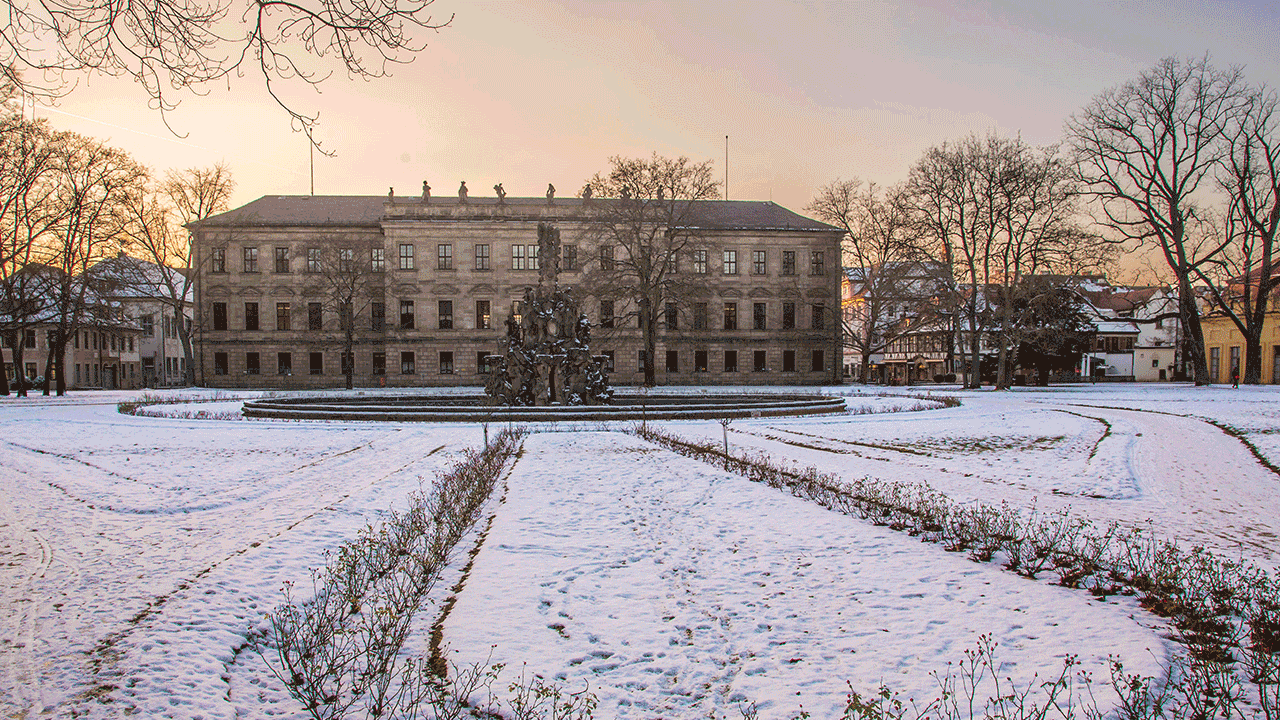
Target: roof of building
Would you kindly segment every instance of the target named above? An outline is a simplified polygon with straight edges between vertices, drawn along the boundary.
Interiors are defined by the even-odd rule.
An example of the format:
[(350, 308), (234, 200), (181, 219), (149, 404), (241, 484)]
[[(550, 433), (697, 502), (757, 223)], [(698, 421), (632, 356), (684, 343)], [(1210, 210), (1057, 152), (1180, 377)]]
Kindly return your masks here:
[[(377, 226), (384, 218), (385, 196), (284, 196), (268, 195), (235, 209), (211, 217), (196, 225), (220, 227), (247, 226)], [(839, 228), (808, 218), (769, 201), (711, 201), (697, 201), (691, 214), (691, 226), (709, 229), (762, 229), (842, 232)], [(506, 197), (502, 203), (516, 211), (520, 208), (546, 207), (547, 199)], [(585, 201), (580, 198), (556, 198), (553, 205), (573, 214), (580, 213)], [(457, 208), (460, 204), (456, 198), (433, 198), (427, 207)], [(497, 198), (468, 198), (467, 205), (493, 207), (499, 204)], [(395, 205), (422, 206), (418, 197), (394, 198)], [(489, 214), (477, 217), (486, 220)], [(606, 202), (598, 199), (591, 202)]]

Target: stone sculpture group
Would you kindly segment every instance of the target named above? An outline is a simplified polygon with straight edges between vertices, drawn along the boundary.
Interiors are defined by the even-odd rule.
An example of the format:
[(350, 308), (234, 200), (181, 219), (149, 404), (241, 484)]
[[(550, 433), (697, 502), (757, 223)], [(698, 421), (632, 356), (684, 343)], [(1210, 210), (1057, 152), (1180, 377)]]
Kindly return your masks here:
[(501, 343), (501, 353), (486, 358), (490, 368), (485, 390), (492, 404), (524, 406), (553, 404), (574, 405), (606, 404), (613, 396), (607, 380), (606, 356), (592, 356), (590, 348), (590, 323), (570, 289), (561, 287), (556, 280), (560, 256), (560, 234), (557, 228), (541, 222), (538, 229), (539, 284), (526, 289), (518, 314), (513, 310), (506, 322), (506, 334)]

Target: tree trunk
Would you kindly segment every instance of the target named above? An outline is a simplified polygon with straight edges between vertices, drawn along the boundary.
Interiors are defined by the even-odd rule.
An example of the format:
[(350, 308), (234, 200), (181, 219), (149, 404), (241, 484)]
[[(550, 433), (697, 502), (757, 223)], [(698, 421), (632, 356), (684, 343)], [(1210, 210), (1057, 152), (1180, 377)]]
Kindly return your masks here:
[(15, 379), (17, 383), (17, 397), (28, 397), (24, 364), (24, 341), (21, 334), (15, 330), (13, 338), (13, 360)]
[(195, 374), (193, 348), (190, 335), (180, 305), (174, 308), (174, 319), (182, 346), (184, 361), (184, 368), (183, 377), (185, 385), (189, 387), (195, 385)]
[(1211, 379), (1209, 375), (1204, 344), (1204, 337), (1197, 306), (1188, 276), (1184, 274), (1179, 279), (1179, 304), (1181, 320), (1186, 337), (1186, 349), (1193, 373), (1195, 386), (1210, 385)]
[(1250, 332), (1245, 334), (1244, 367), (1241, 376), (1241, 382), (1252, 385), (1262, 384), (1262, 348), (1260, 334), (1261, 326), (1254, 328), (1250, 328)]
[[(0, 396), (9, 396), (11, 393), (8, 381), (7, 374), (4, 370), (4, 363), (2, 346), (0, 346)], [(10, 337), (7, 333), (3, 337)]]
[(354, 365), (354, 339), (352, 331), (349, 328), (344, 339), (344, 356), (340, 361), (345, 366), (343, 367), (346, 383), (346, 389), (350, 390), (354, 387), (353, 383)]
[(654, 307), (649, 298), (645, 297), (640, 299), (639, 315), (646, 351), (644, 369), (644, 386), (653, 388), (656, 384), (656, 324), (652, 315)]
[(56, 392), (57, 396), (65, 396), (67, 390), (65, 370), (65, 356), (67, 341), (65, 337), (60, 340), (55, 362), (56, 373)]
[(46, 363), (44, 374), (44, 380), (42, 384), (42, 395), (46, 397), (50, 395), (50, 388), (52, 376), (54, 375), (55, 363), (55, 347), (53, 342), (48, 342), (49, 347), (47, 352)]

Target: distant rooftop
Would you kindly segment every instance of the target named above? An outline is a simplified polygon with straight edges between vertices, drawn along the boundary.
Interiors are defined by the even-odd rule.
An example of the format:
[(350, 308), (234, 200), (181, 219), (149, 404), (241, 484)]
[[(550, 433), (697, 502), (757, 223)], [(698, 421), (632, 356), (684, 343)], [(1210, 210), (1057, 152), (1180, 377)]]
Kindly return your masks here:
[[(432, 198), (424, 205), (417, 196), (394, 198), (388, 213), (387, 196), (279, 196), (269, 195), (232, 210), (210, 217), (199, 225), (216, 227), (335, 226), (377, 226), (386, 221), (409, 220), (463, 221), (470, 219), (480, 220), (498, 217), (561, 219), (571, 221), (581, 217), (586, 201), (580, 198), (556, 198), (550, 206), (545, 198), (506, 198), (502, 204), (494, 197), (469, 198), (464, 205), (455, 197)], [(697, 201), (690, 215), (691, 226), (708, 229), (733, 229), (839, 231), (836, 227), (808, 218), (769, 201), (714, 201)], [(594, 199), (592, 203), (606, 203), (609, 199)]]

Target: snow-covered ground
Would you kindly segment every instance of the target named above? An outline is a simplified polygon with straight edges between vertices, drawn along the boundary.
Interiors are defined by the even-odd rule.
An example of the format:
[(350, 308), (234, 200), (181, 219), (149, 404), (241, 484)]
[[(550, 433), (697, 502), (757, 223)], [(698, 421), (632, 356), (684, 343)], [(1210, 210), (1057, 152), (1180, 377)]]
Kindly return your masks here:
[[(444, 630), (454, 660), (503, 662), (600, 696), (599, 717), (738, 717), (738, 705), (755, 701), (763, 718), (839, 714), (848, 682), (866, 692), (884, 682), (917, 698), (932, 697), (933, 679), (983, 632), (994, 636), (1015, 679), (1055, 673), (1065, 653), (1076, 653), (1098, 677), (1109, 653), (1148, 673), (1168, 650), (1158, 621), (1124, 597), (1102, 603), (1083, 593), (1032, 581), (796, 499), (619, 433), (548, 425), (527, 439), (481, 552)], [(15, 717), (55, 716), (217, 718), (303, 717), (245, 640), (280, 599), (285, 581), (307, 586), (308, 568), (387, 508), (397, 507), (463, 448), (483, 442), (479, 426), (184, 419), (120, 416), (114, 403), (133, 394), (97, 392), (60, 399), (0, 399), (0, 714)], [(1099, 521), (1150, 524), (1156, 532), (1274, 567), (1280, 543), (1280, 478), (1253, 454), (1280, 466), (1280, 393), (1273, 388), (1101, 385), (994, 393), (931, 389), (962, 398), (961, 408), (894, 413), (917, 402), (847, 387), (822, 390), (850, 396), (848, 406), (883, 412), (819, 418), (739, 420), (730, 425), (730, 443), (841, 474), (926, 482), (956, 498), (1063, 507)], [(723, 429), (713, 422), (671, 422), (672, 433), (721, 440)], [(173, 412), (235, 410), (235, 400), (171, 407)], [(438, 614), (426, 608), (424, 627)]]

